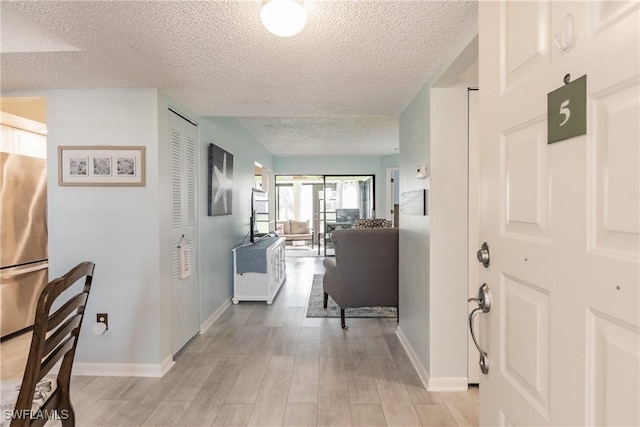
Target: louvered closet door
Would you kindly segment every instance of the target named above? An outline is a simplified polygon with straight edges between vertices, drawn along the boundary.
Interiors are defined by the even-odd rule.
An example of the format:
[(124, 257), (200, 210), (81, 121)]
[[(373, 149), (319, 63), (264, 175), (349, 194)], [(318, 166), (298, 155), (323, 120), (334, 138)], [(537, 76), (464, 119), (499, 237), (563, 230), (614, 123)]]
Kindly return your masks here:
[[(197, 127), (173, 112), (169, 112), (170, 118), (171, 161), (172, 207), (171, 230), (172, 253), (171, 280), (172, 291), (171, 298), (172, 322), (172, 351), (175, 355), (192, 337), (198, 333), (200, 328), (199, 299), (197, 203), (196, 156)], [(180, 258), (181, 250), (177, 242), (181, 245), (189, 245), (189, 261), (191, 268), (191, 276), (181, 279), (181, 263)]]

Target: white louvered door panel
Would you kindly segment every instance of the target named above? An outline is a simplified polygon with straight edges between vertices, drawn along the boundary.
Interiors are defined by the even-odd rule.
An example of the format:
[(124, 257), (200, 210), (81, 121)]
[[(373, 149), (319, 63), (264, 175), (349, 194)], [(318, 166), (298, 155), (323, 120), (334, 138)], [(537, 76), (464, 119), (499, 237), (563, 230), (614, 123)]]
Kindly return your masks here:
[[(196, 169), (196, 142), (197, 130), (195, 126), (187, 123), (193, 130), (193, 134), (185, 134), (185, 145), (186, 197), (186, 233), (189, 238), (190, 256), (190, 263), (194, 272), (199, 271), (197, 252), (197, 244), (198, 234), (197, 221), (196, 178), (197, 174)], [(198, 274), (196, 273), (186, 279), (185, 320), (186, 336), (189, 339), (199, 332), (200, 327)]]
[(184, 293), (183, 284), (180, 278), (180, 261), (179, 250), (176, 248), (172, 248), (172, 261), (171, 282), (172, 286), (171, 299), (172, 338), (172, 353), (175, 354), (182, 346), (176, 348), (177, 343), (182, 343), (184, 340), (185, 319), (184, 306)]
[(176, 245), (181, 239), (183, 227), (182, 220), (182, 165), (181, 142), (181, 131), (171, 126), (171, 177), (172, 191), (171, 244), (172, 258), (171, 281), (172, 290), (171, 295), (172, 346), (172, 353), (175, 353), (181, 346), (176, 348), (177, 345), (183, 341), (184, 329), (184, 297), (183, 284), (180, 278), (180, 256), (179, 249)]
[[(172, 263), (171, 282), (172, 290), (171, 294), (172, 328), (172, 353), (176, 354), (191, 338), (199, 332), (200, 318), (199, 309), (200, 305), (199, 292), (197, 196), (197, 158), (196, 154), (197, 130), (196, 126), (172, 112), (169, 112), (171, 165), (172, 214), (171, 221)], [(191, 276), (180, 279), (180, 245), (189, 245), (189, 262), (191, 266)]]

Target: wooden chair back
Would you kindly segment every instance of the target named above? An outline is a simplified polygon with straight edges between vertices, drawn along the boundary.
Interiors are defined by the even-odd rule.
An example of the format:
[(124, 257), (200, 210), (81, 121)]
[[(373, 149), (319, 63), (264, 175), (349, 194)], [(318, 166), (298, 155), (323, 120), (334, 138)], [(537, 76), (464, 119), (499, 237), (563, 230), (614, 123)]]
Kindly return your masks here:
[[(94, 267), (93, 262), (82, 262), (63, 276), (50, 281), (43, 290), (39, 298), (28, 359), (20, 391), (10, 427), (42, 426), (51, 418), (59, 419), (64, 427), (75, 425), (75, 415), (69, 394), (72, 366), (86, 305), (92, 282)], [(37, 412), (31, 412), (37, 384), (46, 376), (60, 359), (63, 359), (56, 379), (56, 389), (47, 397)], [(66, 290), (84, 277), (84, 285), (81, 292), (71, 296), (54, 312), (50, 314), (53, 303)]]

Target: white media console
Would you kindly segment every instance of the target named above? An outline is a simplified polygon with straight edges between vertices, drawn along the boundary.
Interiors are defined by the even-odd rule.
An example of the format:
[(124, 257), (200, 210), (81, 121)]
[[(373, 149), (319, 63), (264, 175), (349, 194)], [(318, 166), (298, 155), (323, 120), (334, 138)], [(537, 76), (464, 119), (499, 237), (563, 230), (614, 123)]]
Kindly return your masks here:
[(285, 249), (285, 238), (265, 237), (253, 243), (233, 248), (234, 270), (234, 295), (232, 301), (235, 305), (240, 301), (265, 301), (271, 305), (286, 276)]

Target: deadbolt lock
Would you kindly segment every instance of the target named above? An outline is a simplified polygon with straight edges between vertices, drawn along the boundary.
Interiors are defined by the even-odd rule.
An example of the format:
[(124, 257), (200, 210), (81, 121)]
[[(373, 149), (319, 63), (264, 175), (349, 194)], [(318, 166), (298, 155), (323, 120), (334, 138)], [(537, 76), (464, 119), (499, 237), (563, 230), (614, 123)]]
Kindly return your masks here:
[(490, 264), (490, 253), (488, 245), (486, 242), (483, 242), (481, 249), (477, 251), (477, 260), (487, 269)]

